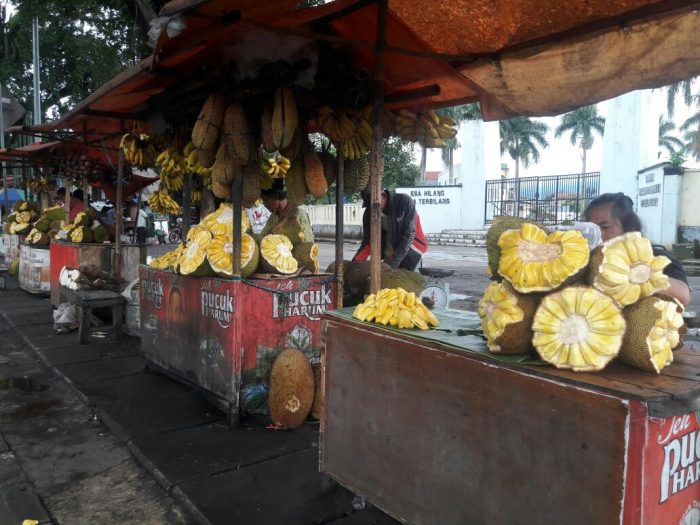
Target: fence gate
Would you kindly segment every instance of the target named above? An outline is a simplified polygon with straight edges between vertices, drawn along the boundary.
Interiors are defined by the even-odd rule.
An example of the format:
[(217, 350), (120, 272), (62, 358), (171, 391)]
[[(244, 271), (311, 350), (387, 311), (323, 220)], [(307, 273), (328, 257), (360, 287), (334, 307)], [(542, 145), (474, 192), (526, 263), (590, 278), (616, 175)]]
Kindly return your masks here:
[(552, 176), (503, 179), (486, 181), (484, 224), (490, 224), (494, 216), (506, 215), (532, 219), (544, 224), (553, 225), (576, 221), (589, 202), (599, 195), (600, 172), (589, 172), (591, 173)]

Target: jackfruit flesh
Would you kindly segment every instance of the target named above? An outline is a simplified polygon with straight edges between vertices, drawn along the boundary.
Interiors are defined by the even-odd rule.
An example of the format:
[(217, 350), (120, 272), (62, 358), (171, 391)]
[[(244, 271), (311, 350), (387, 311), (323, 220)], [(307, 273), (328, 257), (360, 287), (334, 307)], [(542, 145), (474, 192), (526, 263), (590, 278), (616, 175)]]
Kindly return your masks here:
[(499, 274), (510, 282), (516, 291), (523, 293), (554, 290), (581, 271), (588, 263), (590, 254), (587, 241), (578, 230), (556, 231), (548, 234), (534, 224), (524, 223), (520, 229), (507, 230), (501, 234), (498, 244), (501, 251), (498, 269)]
[(592, 258), (590, 283), (596, 288), (613, 298), (619, 306), (624, 306), (632, 304), (643, 298), (666, 289), (669, 285), (668, 277), (663, 273), (663, 269), (671, 262), (666, 256), (654, 256), (650, 241), (642, 236), (640, 232), (631, 232), (608, 241), (595, 250)]
[[(201, 224), (215, 236), (220, 235), (233, 235), (233, 209), (231, 204), (227, 203), (222, 203), (218, 209), (204, 218)], [(250, 222), (246, 213), (243, 209), (241, 219), (241, 231), (246, 232), (250, 230)]]
[(260, 241), (260, 251), (263, 261), (268, 265), (268, 269), (278, 273), (287, 274), (295, 273), (298, 269), (298, 263), (292, 254), (293, 246), (289, 239), (285, 236), (281, 235), (267, 235)]
[[(209, 244), (207, 250), (207, 256), (209, 263), (214, 271), (222, 277), (229, 277), (233, 275), (233, 260), (234, 262), (233, 238), (228, 235), (220, 235), (214, 237)], [(241, 240), (241, 273), (243, 277), (247, 277), (252, 274), (256, 270), (258, 262), (258, 249), (254, 239), (250, 235), (243, 233)]]
[(535, 313), (533, 324), (533, 344), (542, 359), (558, 368), (571, 369), (575, 371), (596, 371), (602, 369), (619, 353), (625, 330), (625, 321), (619, 309), (612, 300), (604, 294), (591, 288), (574, 286), (546, 296)]
[(482, 324), (482, 330), (487, 339), (487, 346), (491, 352), (509, 354), (526, 353), (530, 348), (532, 316), (534, 312), (534, 299), (520, 296), (521, 301), (526, 301), (525, 309), (529, 306), (527, 316), (524, 308), (519, 305), (519, 296), (505, 283), (492, 282), (487, 287), (479, 304), (478, 311)]
[(204, 274), (208, 268), (207, 256), (207, 248), (212, 238), (211, 234), (206, 231), (199, 231), (188, 241), (181, 254), (178, 261), (180, 273), (184, 275), (197, 274)]
[(147, 265), (152, 268), (165, 270), (166, 269), (171, 269), (176, 270), (177, 266), (178, 260), (183, 250), (184, 245), (180, 244), (177, 248), (151, 260)]

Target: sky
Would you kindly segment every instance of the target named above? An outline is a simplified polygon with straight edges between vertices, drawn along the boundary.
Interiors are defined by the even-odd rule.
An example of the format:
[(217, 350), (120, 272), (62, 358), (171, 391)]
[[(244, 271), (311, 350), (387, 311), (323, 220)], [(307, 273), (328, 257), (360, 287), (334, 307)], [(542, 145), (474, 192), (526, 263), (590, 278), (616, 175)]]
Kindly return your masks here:
[[(520, 166), (520, 177), (559, 175), (580, 172), (582, 163), (579, 148), (572, 146), (567, 133), (557, 140), (554, 136), (554, 131), (561, 121), (561, 116), (534, 119), (548, 124), (550, 130), (546, 137), (550, 147), (540, 151), (540, 163), (532, 164), (527, 168)], [(600, 171), (602, 160), (602, 137), (596, 133), (593, 148), (587, 152), (587, 172)], [(674, 116), (674, 121), (677, 128), (690, 116), (694, 113), (693, 108), (687, 108), (680, 97), (676, 101)], [(427, 165), (427, 171), (440, 171), (444, 169), (439, 150), (429, 150)], [(665, 116), (666, 98), (665, 89), (658, 89), (653, 92), (654, 99), (654, 108), (649, 109), (656, 111), (662, 107)], [(502, 163), (508, 164), (510, 177), (515, 173), (515, 162), (507, 153), (500, 158)], [(607, 100), (598, 104), (598, 111), (604, 118), (607, 113)], [(694, 167), (699, 164), (689, 157), (684, 165), (688, 167)], [(659, 161), (668, 160), (664, 149)], [(680, 138), (680, 134), (676, 128), (675, 135)], [(459, 151), (454, 158), (459, 159)]]

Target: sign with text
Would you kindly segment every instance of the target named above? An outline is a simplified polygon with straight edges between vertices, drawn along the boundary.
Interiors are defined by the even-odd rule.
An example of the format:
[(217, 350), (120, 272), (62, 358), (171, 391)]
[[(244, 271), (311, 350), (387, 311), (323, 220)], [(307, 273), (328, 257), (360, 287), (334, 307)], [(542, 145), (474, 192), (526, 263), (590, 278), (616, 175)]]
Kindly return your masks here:
[(423, 231), (427, 233), (436, 233), (448, 229), (460, 229), (460, 215), (459, 211), (462, 199), (462, 186), (422, 186), (420, 187), (411, 187), (397, 188), (395, 192), (407, 194), (416, 202), (416, 209), (419, 214)]

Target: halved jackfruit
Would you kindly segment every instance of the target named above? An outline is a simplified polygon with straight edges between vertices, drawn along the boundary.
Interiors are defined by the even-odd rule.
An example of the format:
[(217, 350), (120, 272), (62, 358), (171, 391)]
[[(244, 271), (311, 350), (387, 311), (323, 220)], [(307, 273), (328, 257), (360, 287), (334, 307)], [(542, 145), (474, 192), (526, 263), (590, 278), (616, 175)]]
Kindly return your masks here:
[(684, 325), (683, 316), (675, 302), (656, 297), (644, 297), (634, 304), (626, 307), (623, 312), (627, 325), (621, 350), (618, 358), (624, 363), (647, 371), (659, 373), (666, 366), (673, 362), (673, 349), (679, 346), (681, 342), (679, 331)]
[(295, 273), (298, 269), (298, 263), (292, 254), (293, 246), (289, 239), (283, 235), (273, 235), (264, 236), (260, 242), (261, 266), (267, 271), (271, 273), (290, 274)]
[(211, 234), (207, 231), (198, 231), (187, 243), (179, 257), (178, 261), (180, 273), (184, 275), (202, 276), (211, 275), (214, 273), (207, 259), (207, 249), (212, 238)]
[(482, 330), (487, 339), (487, 346), (491, 352), (499, 354), (522, 354), (530, 352), (532, 348), (532, 324), (534, 315), (540, 300), (538, 295), (526, 295), (515, 292), (509, 284), (504, 282), (492, 282), (487, 287), (479, 304), (478, 313), (482, 322)]
[(519, 229), (523, 224), (528, 223), (535, 224), (546, 233), (550, 233), (544, 227), (527, 219), (504, 215), (499, 216), (495, 216), (486, 234), (486, 244), (488, 265), (487, 270), (487, 274), (491, 279), (500, 281), (502, 279), (498, 273), (499, 261), (501, 253), (498, 243), (501, 234), (507, 230), (514, 229)]
[(533, 325), (533, 345), (542, 359), (558, 368), (571, 369), (578, 372), (597, 371), (602, 369), (619, 353), (625, 330), (625, 321), (621, 312), (610, 297), (592, 288), (576, 286), (572, 286), (544, 297), (534, 316)]
[(587, 282), (611, 297), (619, 305), (623, 307), (637, 302), (640, 298), (650, 296), (669, 287), (668, 277), (663, 273), (663, 269), (671, 262), (666, 256), (654, 256), (650, 241), (642, 236), (640, 232), (631, 232), (606, 241), (592, 252), (587, 278)]
[[(218, 209), (205, 217), (201, 224), (214, 236), (221, 235), (233, 235), (233, 206), (229, 203), (222, 203)], [(246, 211), (242, 209), (241, 222), (243, 232), (248, 232), (251, 227)]]
[(318, 259), (318, 254), (319, 250), (318, 245), (312, 242), (303, 242), (294, 246), (292, 252), (293, 257), (297, 260), (299, 266), (308, 268), (312, 272), (316, 274), (320, 273), (320, 265)]
[[(209, 263), (214, 271), (221, 277), (229, 277), (233, 276), (233, 239), (231, 235), (218, 235), (213, 238), (207, 249), (207, 256)], [(259, 260), (259, 250), (254, 238), (245, 233), (242, 233), (241, 244), (241, 275), (245, 278), (254, 273), (257, 268)]]
[(516, 291), (524, 293), (551, 291), (570, 281), (574, 277), (588, 264), (590, 252), (587, 241), (578, 230), (556, 231), (549, 234), (534, 224), (525, 223), (519, 229), (507, 230), (501, 234), (498, 244), (501, 251), (498, 270), (499, 274), (510, 282)]
[(170, 269), (177, 272), (178, 262), (179, 258), (184, 248), (184, 244), (179, 244), (175, 249), (151, 260), (147, 265), (152, 268), (165, 270)]

